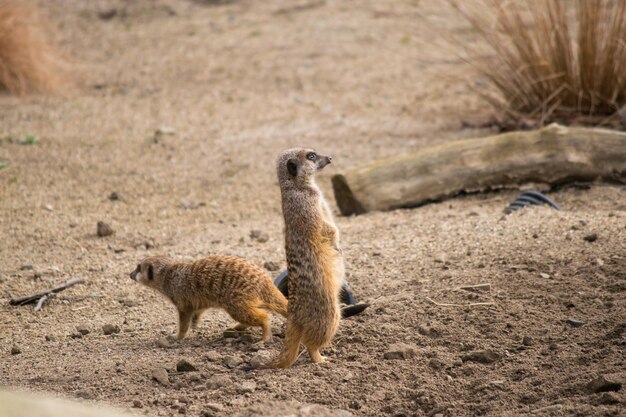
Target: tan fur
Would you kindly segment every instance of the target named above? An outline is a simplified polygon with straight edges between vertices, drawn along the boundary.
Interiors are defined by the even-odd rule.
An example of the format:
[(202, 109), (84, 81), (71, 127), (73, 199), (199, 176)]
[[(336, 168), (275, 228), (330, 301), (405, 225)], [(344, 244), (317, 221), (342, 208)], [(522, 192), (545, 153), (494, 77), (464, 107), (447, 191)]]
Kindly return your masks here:
[(165, 295), (178, 308), (179, 320), (178, 339), (184, 339), (191, 325), (195, 328), (202, 313), (208, 308), (222, 308), (234, 319), (240, 323), (235, 327), (240, 330), (254, 325), (263, 328), (263, 341), (268, 341), (272, 338), (268, 311), (287, 316), (287, 300), (273, 284), (268, 274), (261, 268), (243, 259), (232, 256), (210, 256), (200, 260), (192, 261), (178, 261), (165, 257), (150, 257), (143, 260), (131, 274), (131, 278)]
[[(327, 202), (315, 182), (315, 173), (330, 162), (330, 158), (317, 155), (315, 160), (308, 159), (313, 150), (297, 148), (285, 151), (278, 157), (277, 168), (282, 200), (282, 206), (285, 223), (285, 240), (289, 281), (289, 303), (286, 334), (283, 350), (278, 358), (264, 367), (269, 368), (290, 367), (296, 360), (299, 350), (300, 342), (304, 344), (312, 360), (316, 363), (324, 362), (324, 358), (320, 353), (320, 348), (327, 346), (337, 331), (341, 315), (339, 308), (339, 293), (344, 277), (344, 265), (339, 240), (339, 233)], [(289, 166), (293, 169), (295, 163), (298, 172), (290, 171)]]

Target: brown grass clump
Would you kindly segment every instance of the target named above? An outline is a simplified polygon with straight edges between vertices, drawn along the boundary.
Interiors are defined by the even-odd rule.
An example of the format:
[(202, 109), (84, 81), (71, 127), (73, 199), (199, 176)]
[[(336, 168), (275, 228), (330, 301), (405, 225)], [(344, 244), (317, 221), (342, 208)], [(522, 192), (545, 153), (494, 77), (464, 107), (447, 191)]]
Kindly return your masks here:
[(477, 44), (468, 46), (472, 55), (469, 59), (484, 77), (494, 85), (498, 93), (487, 98), (505, 112), (506, 119), (518, 125), (540, 126), (552, 122), (571, 123), (606, 124), (617, 118), (617, 111), (626, 105), (626, 0), (534, 0), (518, 1), (479, 0), (456, 6), (472, 24), (474, 29), (485, 42), (487, 51)]
[(62, 79), (60, 61), (55, 51), (47, 41), (42, 28), (42, 24), (35, 9), (29, 2), (22, 0), (0, 0), (0, 89), (16, 95), (22, 95), (30, 93), (44, 93), (58, 91), (64, 83)]

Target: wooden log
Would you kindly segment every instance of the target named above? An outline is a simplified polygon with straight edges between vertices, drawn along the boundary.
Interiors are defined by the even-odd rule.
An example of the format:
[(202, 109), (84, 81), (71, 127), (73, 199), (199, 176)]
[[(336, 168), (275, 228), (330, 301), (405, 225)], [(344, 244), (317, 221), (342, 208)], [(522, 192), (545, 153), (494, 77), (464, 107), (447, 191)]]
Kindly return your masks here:
[(436, 201), (464, 192), (473, 192), (515, 187), (527, 183), (546, 183), (554, 186), (570, 182), (603, 180), (611, 182), (626, 183), (626, 133), (602, 129), (591, 128), (565, 127), (553, 124), (547, 127), (533, 131), (514, 132), (476, 139), (462, 140), (422, 149), (412, 153), (377, 161), (334, 176), (332, 182), (336, 201), (343, 215), (360, 214), (371, 211), (414, 207), (432, 201)]

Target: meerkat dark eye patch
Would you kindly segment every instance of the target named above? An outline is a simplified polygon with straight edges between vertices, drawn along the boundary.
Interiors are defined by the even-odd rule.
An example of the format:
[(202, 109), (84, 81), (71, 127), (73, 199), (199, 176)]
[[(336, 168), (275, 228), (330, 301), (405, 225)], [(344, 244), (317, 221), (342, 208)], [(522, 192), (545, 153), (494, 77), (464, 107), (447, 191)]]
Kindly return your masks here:
[(290, 159), (287, 163), (287, 169), (290, 175), (294, 177), (298, 176), (297, 175), (298, 167), (296, 162), (292, 159)]
[(152, 265), (149, 265), (147, 269), (147, 272), (148, 280), (152, 280), (154, 278), (154, 274)]
[(310, 161), (315, 161), (317, 158), (317, 154), (314, 152), (309, 152), (307, 155), (307, 159), (312, 160)]

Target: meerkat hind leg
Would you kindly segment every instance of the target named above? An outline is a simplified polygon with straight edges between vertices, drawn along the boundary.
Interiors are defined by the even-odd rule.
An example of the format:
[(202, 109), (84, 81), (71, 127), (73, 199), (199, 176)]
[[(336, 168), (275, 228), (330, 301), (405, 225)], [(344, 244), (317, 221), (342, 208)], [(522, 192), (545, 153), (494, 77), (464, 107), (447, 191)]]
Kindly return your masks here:
[(178, 340), (182, 340), (187, 334), (192, 320), (193, 313), (190, 311), (179, 311), (179, 322), (178, 333), (176, 337)]
[(326, 356), (321, 355), (319, 348), (315, 348), (307, 347), (307, 350), (313, 362), (317, 364), (325, 363), (327, 360)]
[(254, 326), (257, 327), (262, 327), (263, 331), (263, 341), (269, 341), (271, 338), (270, 322), (268, 313), (263, 309), (256, 307), (249, 307), (245, 308), (233, 308), (227, 310), (231, 317), (240, 323), (234, 328), (237, 330), (242, 330), (248, 327)]
[(198, 326), (200, 322), (202, 314), (203, 314), (205, 310), (197, 310), (193, 313), (191, 321), (191, 328), (195, 330)]

